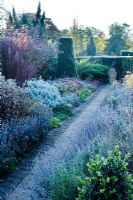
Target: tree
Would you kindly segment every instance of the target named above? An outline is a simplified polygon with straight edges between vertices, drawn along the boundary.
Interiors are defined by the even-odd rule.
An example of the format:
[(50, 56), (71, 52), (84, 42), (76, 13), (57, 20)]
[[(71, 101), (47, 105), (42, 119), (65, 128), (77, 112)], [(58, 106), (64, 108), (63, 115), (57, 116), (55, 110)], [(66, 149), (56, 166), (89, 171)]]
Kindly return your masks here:
[(73, 24), (71, 28), (70, 27), (70, 32), (69, 36), (72, 37), (73, 41), (73, 43), (76, 54), (78, 54), (78, 47), (79, 49), (78, 44), (78, 21), (79, 20), (75, 19), (73, 20)]
[(90, 38), (87, 48), (87, 55), (90, 56), (95, 56), (96, 54), (96, 48), (94, 40), (91, 32), (90, 33)]
[(100, 30), (93, 27), (90, 28), (90, 29), (93, 36), (97, 52), (98, 55), (101, 54), (99, 55), (103, 54), (106, 46), (106, 37), (103, 31)]
[(40, 27), (41, 35), (45, 33), (45, 12), (43, 12), (43, 13), (40, 20)]
[(119, 55), (121, 50), (126, 49), (124, 50), (128, 49), (128, 42), (127, 44), (128, 39), (129, 29), (129, 25), (125, 23), (121, 25), (117, 23), (115, 23), (111, 25), (109, 29), (109, 38), (107, 42), (107, 46), (105, 50), (106, 53), (110, 55)]
[(47, 39), (49, 39), (53, 41), (55, 41), (60, 37), (62, 36), (61, 32), (53, 22), (51, 19), (52, 18), (46, 18), (45, 21), (45, 28), (47, 35)]
[(12, 12), (13, 19), (13, 23), (15, 27), (15, 28), (19, 28), (20, 25), (19, 22), (16, 12), (14, 6)]
[(45, 26), (45, 13), (44, 11), (41, 17), (40, 22), (43, 27)]
[(104, 33), (102, 31), (101, 33), (96, 36), (98, 37), (94, 37), (94, 39), (97, 51), (97, 54), (100, 55), (104, 54), (104, 51), (106, 47), (106, 37)]
[(13, 24), (13, 17), (11, 13), (12, 12), (9, 13), (8, 22), (9, 26), (12, 26)]
[(39, 23), (41, 19), (41, 3), (39, 2), (36, 14), (36, 22)]
[(39, 2), (36, 14), (36, 19), (37, 20), (33, 21), (33, 26), (37, 26), (38, 24), (40, 31), (40, 36), (43, 36), (45, 32), (46, 28), (45, 30), (45, 21), (46, 17), (45, 16), (45, 12), (43, 12), (42, 16), (41, 13), (41, 3)]
[(79, 27), (78, 22), (76, 19), (74, 19), (72, 27), (68, 31), (67, 29), (62, 31), (63, 36), (67, 36), (72, 37), (74, 45), (74, 49), (76, 53), (76, 55), (81, 56), (87, 55), (85, 54), (87, 53), (86, 50), (88, 45), (88, 41), (90, 41), (90, 40), (93, 35), (94, 44), (95, 42), (96, 51), (99, 55), (103, 54), (106, 46), (106, 38), (104, 33), (100, 30), (93, 27), (85, 27), (81, 25)]
[(21, 19), (21, 25), (29, 25), (30, 24), (28, 16), (26, 13), (23, 13)]

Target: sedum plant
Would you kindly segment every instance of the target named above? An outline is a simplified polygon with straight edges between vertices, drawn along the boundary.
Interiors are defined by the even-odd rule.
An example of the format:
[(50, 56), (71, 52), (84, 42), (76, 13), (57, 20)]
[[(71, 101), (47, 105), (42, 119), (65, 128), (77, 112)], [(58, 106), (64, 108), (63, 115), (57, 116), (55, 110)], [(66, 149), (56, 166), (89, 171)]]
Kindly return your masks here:
[(51, 122), (51, 128), (59, 128), (60, 126), (61, 120), (56, 117), (52, 117)]
[(80, 179), (81, 185), (79, 189), (79, 194), (77, 200), (95, 200), (93, 199), (102, 200), (113, 200), (111, 199), (118, 200), (123, 200), (121, 199), (129, 200), (133, 199), (133, 179), (131, 175), (127, 170), (129, 154), (127, 154), (123, 161), (120, 150), (118, 146), (116, 146), (114, 152), (115, 153), (109, 152), (108, 153), (107, 158), (102, 157), (98, 155), (97, 154), (96, 159), (90, 159), (89, 163), (87, 164), (88, 170), (88, 175), (84, 180)]

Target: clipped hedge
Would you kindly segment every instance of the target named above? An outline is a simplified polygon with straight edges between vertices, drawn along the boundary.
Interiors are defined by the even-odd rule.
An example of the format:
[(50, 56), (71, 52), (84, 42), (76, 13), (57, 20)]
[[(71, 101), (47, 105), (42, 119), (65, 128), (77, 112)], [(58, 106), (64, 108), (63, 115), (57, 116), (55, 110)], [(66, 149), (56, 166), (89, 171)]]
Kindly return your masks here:
[(122, 56), (133, 56), (133, 51), (123, 50), (120, 52), (121, 57)]
[(73, 48), (73, 43), (72, 38), (65, 38), (63, 37), (59, 39), (59, 47), (58, 60), (57, 69), (56, 73), (57, 77), (74, 77), (76, 76), (75, 63)]
[(82, 61), (94, 64), (99, 64), (104, 65), (109, 67), (107, 68), (114, 67), (116, 69), (117, 75), (117, 80), (121, 80), (125, 75), (127, 71), (133, 71), (133, 58), (132, 56), (128, 57), (130, 56), (95, 56), (93, 57), (79, 57), (75, 59), (79, 62), (81, 62)]
[(108, 74), (108, 66), (103, 65), (99, 64), (92, 64), (88, 62), (84, 61), (82, 63), (82, 61), (79, 63), (77, 63), (77, 72), (79, 77), (84, 80), (84, 79), (89, 78), (95, 79), (96, 80), (100, 80), (102, 82), (107, 82), (109, 81)]

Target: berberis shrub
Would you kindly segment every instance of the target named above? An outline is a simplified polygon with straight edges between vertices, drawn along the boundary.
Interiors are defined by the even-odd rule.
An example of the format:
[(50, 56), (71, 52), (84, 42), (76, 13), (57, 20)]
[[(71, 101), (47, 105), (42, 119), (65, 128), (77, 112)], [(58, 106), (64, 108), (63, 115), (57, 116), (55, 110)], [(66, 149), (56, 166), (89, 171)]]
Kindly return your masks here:
[(103, 200), (113, 200), (111, 199), (118, 200), (123, 200), (121, 199), (129, 200), (133, 199), (133, 180), (127, 169), (128, 164), (127, 160), (129, 157), (128, 153), (123, 160), (118, 146), (116, 146), (114, 152), (115, 153), (109, 152), (106, 158), (100, 156), (96, 156), (96, 159), (91, 159), (87, 165), (88, 169), (88, 175), (84, 180), (80, 179), (81, 185), (82, 185), (79, 189), (79, 195), (77, 199), (78, 200), (92, 200), (96, 199)]
[(40, 79), (41, 80), (34, 80), (36, 79), (28, 81), (27, 81), (26, 85), (25, 90), (31, 99), (36, 100), (34, 101), (39, 101), (44, 104), (50, 107), (54, 108), (58, 106), (62, 103), (62, 99), (60, 94), (57, 88), (51, 83), (45, 81)]

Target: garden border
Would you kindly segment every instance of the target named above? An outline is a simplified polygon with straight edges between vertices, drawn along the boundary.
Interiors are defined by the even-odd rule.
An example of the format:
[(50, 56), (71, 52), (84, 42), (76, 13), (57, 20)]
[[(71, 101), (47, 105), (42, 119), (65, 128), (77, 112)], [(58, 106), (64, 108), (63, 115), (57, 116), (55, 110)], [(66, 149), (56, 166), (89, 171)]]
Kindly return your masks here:
[(20, 183), (29, 175), (29, 171), (33, 170), (32, 169), (32, 166), (34, 162), (34, 159), (43, 152), (43, 153), (48, 151), (51, 147), (54, 147), (55, 143), (55, 142), (65, 131), (80, 115), (89, 105), (101, 92), (107, 86), (101, 85), (92, 95), (88, 97), (85, 103), (81, 104), (82, 105), (74, 109), (74, 115), (68, 119), (68, 120), (63, 123), (62, 123), (61, 127), (52, 130), (48, 132), (47, 138), (44, 138), (37, 147), (32, 150), (32, 152), (29, 157), (23, 159), (16, 170), (6, 179), (2, 181), (1, 179), (0, 183), (0, 195), (2, 199), (3, 200), (5, 200), (7, 195), (11, 194)]

